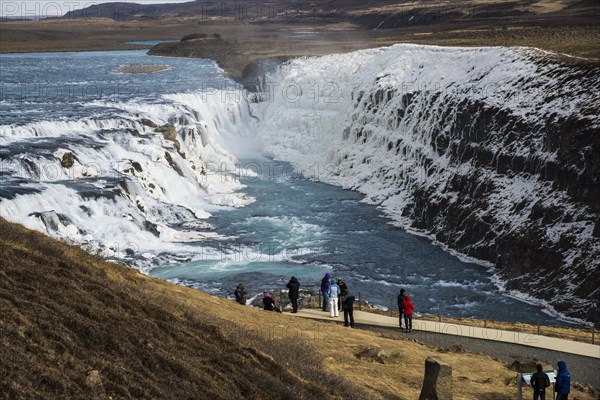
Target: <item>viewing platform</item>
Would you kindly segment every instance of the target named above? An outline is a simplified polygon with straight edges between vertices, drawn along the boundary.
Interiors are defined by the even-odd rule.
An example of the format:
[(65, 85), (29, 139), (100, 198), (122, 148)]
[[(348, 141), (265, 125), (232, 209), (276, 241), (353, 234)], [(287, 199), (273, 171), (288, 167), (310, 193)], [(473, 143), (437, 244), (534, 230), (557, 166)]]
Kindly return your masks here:
[[(554, 351), (592, 358), (600, 360), (600, 346), (598, 345), (527, 333), (464, 325), (434, 321), (413, 319), (413, 332), (417, 331), (464, 337), (482, 340), (507, 343)], [(399, 328), (398, 318), (358, 310), (354, 310), (355, 323), (359, 325), (395, 329), (400, 333), (405, 332)], [(318, 309), (300, 309), (297, 314), (289, 314), (291, 315), (306, 318), (343, 323), (343, 312), (336, 318), (330, 318), (329, 313)]]

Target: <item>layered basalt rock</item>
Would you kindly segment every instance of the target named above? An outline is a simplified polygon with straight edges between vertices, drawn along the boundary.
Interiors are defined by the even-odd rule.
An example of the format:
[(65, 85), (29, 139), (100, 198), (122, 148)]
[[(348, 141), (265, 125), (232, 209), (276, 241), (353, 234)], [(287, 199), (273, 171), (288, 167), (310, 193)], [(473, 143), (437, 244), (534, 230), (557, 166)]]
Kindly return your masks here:
[[(600, 137), (598, 133), (600, 109), (598, 100), (579, 105), (578, 109), (564, 110), (578, 93), (599, 86), (599, 69), (562, 67), (544, 62), (535, 60), (547, 75), (543, 78), (525, 77), (514, 83), (517, 90), (521, 84), (524, 98), (515, 100), (501, 91), (516, 89), (498, 87), (489, 96), (469, 93), (472, 88), (467, 85), (448, 91), (425, 87), (408, 91), (383, 82), (386, 76), (375, 79), (371, 90), (356, 90), (353, 94), (353, 112), (344, 131), (343, 142), (350, 144), (335, 151), (334, 156), (342, 170), (356, 170), (366, 163), (374, 173), (356, 180), (352, 188), (366, 193), (371, 202), (379, 204), (406, 225), (428, 233), (450, 248), (472, 257), (490, 262), (507, 290), (513, 290), (547, 302), (563, 314), (600, 322), (598, 307), (600, 276)], [(500, 101), (490, 102), (489, 97), (503, 97), (516, 104), (510, 107)], [(367, 182), (381, 191), (391, 194), (373, 195), (366, 188)], [(564, 109), (552, 110), (562, 102)]]

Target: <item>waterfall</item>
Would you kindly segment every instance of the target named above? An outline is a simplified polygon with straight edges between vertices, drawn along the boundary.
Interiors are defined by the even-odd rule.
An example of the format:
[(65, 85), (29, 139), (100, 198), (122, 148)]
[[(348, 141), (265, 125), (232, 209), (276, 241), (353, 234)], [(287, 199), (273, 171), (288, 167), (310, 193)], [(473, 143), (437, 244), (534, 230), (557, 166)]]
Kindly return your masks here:
[(290, 61), (265, 78), (264, 102), (256, 106), (261, 123), (257, 129), (264, 149), (270, 156), (291, 162), (308, 177), (365, 193), (367, 202), (378, 205), (400, 226), (426, 234), (447, 248), (491, 265), (502, 286), (515, 294), (546, 300), (560, 311), (597, 320), (600, 273), (600, 135), (600, 74), (599, 68), (561, 64), (550, 54), (536, 49), (476, 48), (450, 48), (410, 45), (395, 46), (316, 58), (303, 58)]
[[(153, 102), (151, 91), (142, 91), (137, 98), (76, 98), (70, 117), (46, 115), (38, 110), (29, 123), (0, 124), (0, 216), (147, 270), (155, 266), (195, 259), (199, 248), (193, 244), (225, 239), (210, 224), (211, 213), (224, 207), (244, 207), (255, 200), (245, 194), (239, 176), (252, 176), (253, 170), (241, 171), (236, 159), (258, 153), (289, 162), (306, 177), (364, 193), (366, 202), (378, 205), (397, 226), (428, 236), (450, 251), (491, 267), (500, 287), (519, 297), (547, 302), (564, 315), (600, 321), (597, 300), (600, 294), (600, 135), (600, 69), (583, 63), (557, 61), (557, 55), (529, 48), (453, 48), (411, 45), (399, 45), (344, 54), (290, 60), (261, 80), (261, 92), (251, 94), (228, 83), (218, 88), (165, 95)], [(168, 92), (169, 80), (162, 79), (161, 90)], [(53, 102), (44, 105), (58, 111), (61, 105)]]
[(50, 120), (21, 125), (3, 125), (0, 129), (1, 152), (2, 195), (0, 215), (56, 237), (80, 244), (107, 257), (129, 261), (144, 270), (152, 265), (168, 262), (174, 254), (181, 258), (192, 257), (197, 250), (185, 243), (216, 239), (220, 237), (205, 220), (210, 217), (210, 210), (222, 207), (242, 207), (254, 201), (242, 193), (235, 157), (222, 147), (225, 143), (245, 136), (245, 130), (239, 127), (240, 121), (251, 120), (247, 104), (236, 99), (202, 91), (164, 96), (158, 104), (143, 103), (136, 100), (125, 102), (95, 102), (89, 106), (111, 111), (97, 116), (68, 121)]

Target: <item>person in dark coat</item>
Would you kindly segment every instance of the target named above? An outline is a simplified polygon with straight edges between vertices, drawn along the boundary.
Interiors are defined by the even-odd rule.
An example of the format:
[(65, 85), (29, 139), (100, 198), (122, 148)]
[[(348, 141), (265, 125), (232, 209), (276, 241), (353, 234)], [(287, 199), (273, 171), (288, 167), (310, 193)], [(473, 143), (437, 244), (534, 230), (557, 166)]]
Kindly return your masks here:
[(236, 301), (240, 304), (245, 305), (247, 301), (247, 291), (242, 283), (239, 283), (236, 288), (234, 292), (235, 297)]
[(408, 332), (407, 333), (412, 331), (412, 315), (414, 310), (414, 306), (410, 299), (410, 295), (407, 294), (403, 303), (402, 304), (404, 316), (405, 324), (405, 332)]
[(567, 364), (563, 361), (558, 361), (558, 373), (556, 377), (554, 389), (557, 394), (556, 400), (568, 400), (568, 396), (570, 392), (570, 387), (571, 377), (570, 373), (567, 369)]
[(344, 315), (344, 326), (354, 328), (353, 306), (355, 299), (355, 297), (350, 290), (346, 286), (345, 292), (345, 296), (343, 296), (343, 300), (344, 306), (343, 305)]
[(533, 389), (534, 393), (533, 400), (545, 400), (545, 389), (550, 386), (550, 380), (547, 374), (543, 372), (543, 367), (541, 364), (537, 364), (536, 369), (538, 371), (531, 376), (531, 385)]
[(344, 307), (344, 300), (348, 290), (348, 288), (345, 282), (340, 278), (337, 280), (337, 284), (340, 288), (340, 292), (338, 302), (339, 312), (343, 311)]
[(330, 282), (331, 274), (327, 272), (321, 282), (321, 286), (320, 289), (323, 297), (323, 301), (322, 310), (324, 311), (328, 311), (329, 309), (329, 298), (328, 293), (330, 286)]
[(402, 304), (404, 303), (405, 299), (405, 289), (401, 289), (397, 299), (399, 311), (399, 325), (400, 329), (402, 329), (403, 315), (403, 308)]
[(289, 290), (289, 298), (292, 304), (292, 309), (293, 307), (292, 313), (297, 313), (298, 309), (299, 288), (300, 286), (299, 282), (296, 277), (293, 276), (290, 280), (286, 286)]

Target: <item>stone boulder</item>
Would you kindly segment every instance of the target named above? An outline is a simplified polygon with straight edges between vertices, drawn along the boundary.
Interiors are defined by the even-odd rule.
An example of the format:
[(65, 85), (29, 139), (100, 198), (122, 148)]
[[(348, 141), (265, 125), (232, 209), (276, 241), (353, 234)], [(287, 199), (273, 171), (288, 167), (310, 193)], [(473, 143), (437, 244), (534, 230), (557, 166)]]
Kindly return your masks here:
[(425, 373), (422, 390), (420, 395), (419, 400), (451, 400), (453, 397), (452, 370), (451, 366), (437, 357), (428, 357), (425, 362)]
[(68, 151), (62, 155), (61, 162), (62, 167), (66, 168), (70, 168), (74, 165), (75, 159), (73, 153), (72, 153)]
[(538, 361), (529, 359), (520, 359), (512, 361), (512, 364), (508, 365), (508, 368), (512, 370), (520, 373), (535, 372), (537, 367)]
[(87, 386), (93, 389), (98, 388), (102, 386), (102, 382), (100, 372), (97, 370), (92, 370), (87, 374), (85, 382), (86, 382)]
[(465, 353), (467, 352), (465, 348), (461, 345), (449, 345), (451, 346), (443, 347), (438, 349), (438, 352), (443, 353)]
[(355, 357), (362, 360), (384, 364), (390, 363), (397, 354), (397, 351), (392, 350), (388, 349), (384, 349), (377, 347), (373, 347), (371, 348), (365, 348), (355, 353)]

